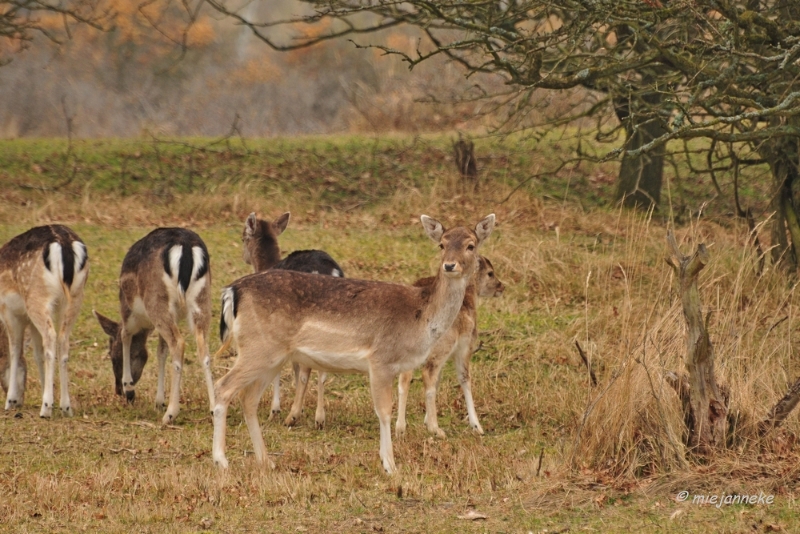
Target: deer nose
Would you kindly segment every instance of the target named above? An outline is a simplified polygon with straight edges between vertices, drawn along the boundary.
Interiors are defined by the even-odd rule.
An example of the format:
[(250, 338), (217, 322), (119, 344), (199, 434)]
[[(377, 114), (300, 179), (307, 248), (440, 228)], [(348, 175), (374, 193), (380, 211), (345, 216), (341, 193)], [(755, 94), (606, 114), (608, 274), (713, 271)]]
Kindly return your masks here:
[(454, 263), (445, 263), (444, 266), (445, 271), (449, 272), (453, 272), (456, 266), (456, 264)]

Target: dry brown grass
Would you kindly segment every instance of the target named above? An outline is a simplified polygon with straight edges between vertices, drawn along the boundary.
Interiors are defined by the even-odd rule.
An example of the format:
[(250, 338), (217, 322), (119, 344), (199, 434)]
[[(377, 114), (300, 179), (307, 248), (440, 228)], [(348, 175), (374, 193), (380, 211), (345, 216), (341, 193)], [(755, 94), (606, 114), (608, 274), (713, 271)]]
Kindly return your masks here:
[[(682, 446), (684, 429), (678, 400), (663, 378), (666, 371), (680, 371), (685, 350), (684, 325), (665, 256), (665, 228), (661, 223), (630, 212), (586, 211), (576, 204), (540, 200), (523, 189), (502, 204), (510, 186), (490, 184), (476, 194), (461, 192), (454, 174), (441, 173), (424, 188), (401, 186), (385, 200), (345, 211), (291, 191), (251, 189), (249, 183), (220, 183), (213, 192), (173, 195), (169, 201), (146, 195), (121, 196), (94, 191), (23, 194), (11, 189), (0, 201), (0, 242), (35, 224), (58, 221), (72, 225), (88, 244), (92, 263), (85, 304), (73, 337), (71, 365), (76, 417), (41, 421), (36, 416), (38, 377), (32, 372), (22, 418), (0, 414), (0, 512), (8, 531), (282, 531), (335, 532), (404, 531), (425, 532), (581, 530), (686, 529), (744, 530), (752, 524), (787, 528), (795, 514), (797, 415), (765, 442), (734, 440), (734, 447), (710, 459), (693, 458)], [(236, 405), (229, 416), (229, 472), (219, 474), (210, 461), (211, 431), (201, 373), (190, 342), (180, 414), (176, 427), (162, 428), (153, 405), (155, 366), (145, 369), (135, 407), (113, 396), (111, 367), (105, 357), (106, 339), (89, 314), (92, 307), (111, 315), (116, 308), (116, 276), (126, 248), (155, 225), (183, 224), (197, 229), (210, 248), (215, 289), (248, 272), (239, 247), (240, 225), (250, 210), (272, 216), (288, 209), (294, 217), (281, 242), (286, 251), (312, 247), (328, 249), (350, 276), (409, 282), (428, 272), (436, 251), (419, 229), (418, 214), (429, 213), (446, 223), (474, 220), (495, 211), (499, 225), (481, 252), (491, 258), (507, 289), (503, 298), (484, 301), (479, 312), (484, 347), (473, 359), (473, 390), (486, 437), (469, 432), (462, 397), (450, 365), (445, 370), (438, 405), (447, 440), (434, 440), (425, 433), (419, 380), (411, 384), (408, 437), (395, 443), (399, 475), (390, 479), (381, 473), (377, 451), (377, 423), (363, 377), (336, 376), (329, 387), (327, 429), (313, 430), (313, 390), (308, 397), (303, 422), (295, 430), (262, 420), (268, 450), (275, 455), (276, 471), (258, 470), (249, 454), (250, 441)], [(713, 259), (700, 276), (703, 305), (713, 312), (710, 324), (721, 381), (730, 389), (732, 411), (760, 419), (795, 377), (795, 292), (783, 274), (771, 270), (756, 278), (744, 227), (700, 220), (676, 231), (685, 252), (705, 241)], [(763, 491), (776, 494), (776, 507), (718, 509), (675, 503), (673, 494), (682, 489), (698, 492)], [(593, 389), (573, 344), (578, 340), (594, 362), (600, 384)], [(489, 516), (484, 522), (457, 518), (472, 508)], [(215, 376), (220, 377), (232, 359), (215, 361)]]

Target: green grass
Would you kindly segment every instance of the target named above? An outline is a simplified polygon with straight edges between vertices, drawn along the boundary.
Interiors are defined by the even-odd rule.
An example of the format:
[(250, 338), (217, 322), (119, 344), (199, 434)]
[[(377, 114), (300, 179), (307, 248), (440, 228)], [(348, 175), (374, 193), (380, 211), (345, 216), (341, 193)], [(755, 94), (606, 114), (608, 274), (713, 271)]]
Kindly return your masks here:
[[(36, 224), (58, 221), (73, 227), (89, 246), (91, 268), (83, 309), (73, 334), (69, 368), (75, 418), (38, 419), (40, 387), (33, 364), (22, 418), (0, 413), (0, 530), (12, 532), (136, 531), (153, 532), (540, 532), (591, 531), (727, 532), (791, 530), (797, 522), (797, 457), (791, 445), (800, 428), (794, 417), (786, 426), (787, 450), (748, 448), (684, 471), (659, 471), (636, 478), (609, 467), (619, 458), (594, 459), (586, 448), (575, 449), (577, 430), (588, 400), (596, 398), (573, 345), (576, 338), (592, 356), (602, 385), (608, 384), (627, 354), (648, 362), (641, 352), (643, 331), (654, 340), (665, 368), (678, 369), (684, 346), (664, 255), (663, 226), (608, 209), (611, 184), (602, 176), (613, 175), (613, 164), (585, 165), (531, 182), (513, 194), (511, 190), (527, 176), (569, 154), (567, 141), (477, 142), (485, 182), (477, 193), (465, 191), (452, 172), (448, 138), (351, 137), (231, 141), (231, 147), (200, 139), (157, 144), (147, 140), (78, 141), (61, 172), (67, 145), (64, 140), (0, 141), (0, 243)], [(364, 376), (336, 376), (328, 385), (326, 429), (313, 429), (314, 386), (307, 398), (302, 422), (293, 430), (268, 420), (269, 394), (259, 410), (267, 447), (278, 467), (273, 472), (256, 467), (238, 403), (232, 404), (228, 422), (228, 473), (219, 473), (210, 462), (211, 427), (204, 384), (191, 337), (187, 346), (180, 414), (175, 427), (162, 427), (153, 403), (156, 388), (155, 341), (132, 407), (115, 395), (106, 337), (91, 315), (92, 308), (112, 317), (117, 315), (117, 276), (127, 247), (158, 225), (189, 225), (204, 238), (211, 254), (215, 317), (219, 316), (219, 289), (250, 271), (241, 258), (241, 227), (248, 212), (274, 217), (289, 209), (293, 217), (280, 242), (284, 252), (307, 248), (325, 248), (352, 277), (409, 282), (429, 274), (437, 252), (417, 221), (420, 212), (435, 216), (447, 225), (497, 212), (499, 227), (482, 248), (507, 286), (503, 298), (485, 300), (479, 309), (482, 349), (473, 356), (473, 392), (486, 436), (473, 435), (466, 422), (466, 411), (452, 365), (445, 366), (437, 404), (446, 440), (435, 440), (425, 431), (421, 380), (411, 382), (407, 437), (394, 443), (399, 475), (384, 476), (378, 456), (378, 426)], [(739, 385), (735, 360), (747, 355), (748, 396), (756, 389), (759, 401), (740, 404), (757, 414), (779, 396), (798, 361), (790, 347), (798, 340), (791, 319), (769, 334), (764, 331), (784, 315), (795, 317), (796, 298), (779, 276), (734, 282), (735, 269), (747, 262), (743, 229), (719, 209), (712, 218), (679, 230), (687, 248), (701, 239), (711, 243), (715, 260), (704, 275), (703, 297), (715, 311), (712, 326), (724, 377)], [(714, 507), (674, 501), (682, 489), (698, 494), (737, 491), (775, 493), (775, 505)], [(698, 206), (712, 195), (709, 183), (683, 188), (685, 205)], [(731, 295), (742, 293), (753, 300), (747, 315), (736, 312)], [(289, 370), (283, 370), (284, 416), (292, 393)], [(215, 378), (223, 375), (233, 358), (223, 357), (214, 362)], [(606, 407), (598, 426), (617, 429)], [(485, 520), (458, 519), (472, 509), (488, 516)], [(769, 300), (756, 300), (759, 282)], [(220, 345), (213, 330), (211, 351)], [(759, 201), (756, 187), (748, 201)]]

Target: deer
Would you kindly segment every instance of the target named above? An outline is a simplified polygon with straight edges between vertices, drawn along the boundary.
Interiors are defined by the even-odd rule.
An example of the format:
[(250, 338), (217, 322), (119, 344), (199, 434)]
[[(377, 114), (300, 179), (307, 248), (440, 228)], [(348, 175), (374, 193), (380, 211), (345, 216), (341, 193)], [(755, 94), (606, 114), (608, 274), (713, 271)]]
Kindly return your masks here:
[(30, 325), (31, 342), (42, 385), (42, 403), (39, 415), (43, 418), (52, 418), (54, 402), (54, 385), (56, 362), (58, 362), (60, 385), (60, 409), (64, 416), (73, 416), (68, 386), (69, 337), (81, 307), (89, 268), (87, 247), (77, 234), (67, 226), (55, 224), (33, 228), (13, 238), (0, 248), (0, 317), (6, 329), (9, 342), (8, 385), (5, 410), (17, 409), (23, 403), (26, 366), (22, 358), (25, 332)]
[(198, 361), (202, 361), (209, 398), (210, 409), (214, 409), (214, 390), (208, 339), (211, 317), (211, 278), (210, 259), (206, 245), (195, 232), (182, 228), (157, 228), (132, 245), (123, 259), (119, 281), (120, 323), (116, 322), (96, 312), (95, 316), (106, 334), (110, 337), (109, 351), (115, 378), (116, 393), (125, 396), (129, 403), (135, 402), (135, 388), (148, 358), (146, 340), (154, 329), (158, 335), (158, 378), (155, 405), (157, 410), (165, 410), (165, 381), (167, 354), (171, 357), (172, 366), (170, 396), (161, 422), (166, 425), (173, 423), (179, 412), (180, 388), (185, 342), (178, 325), (179, 320), (186, 319), (189, 332), (194, 335), (197, 347)]
[[(318, 274), (324, 274), (336, 277), (344, 277), (344, 271), (328, 253), (320, 250), (305, 250), (295, 251), (285, 258), (281, 260), (281, 251), (278, 242), (278, 237), (287, 228), (290, 218), (290, 212), (285, 212), (273, 221), (258, 219), (254, 212), (247, 217), (242, 235), (244, 262), (253, 266), (256, 273), (270, 269), (283, 269)], [(270, 420), (281, 412), (280, 385), (280, 373), (273, 380), (273, 397), (270, 415)], [(301, 368), (298, 364), (293, 364), (296, 389), (302, 386), (304, 391), (310, 377), (311, 368), (305, 367)], [(319, 390), (318, 406), (323, 406), (322, 412), (318, 411), (318, 426), (321, 427), (324, 422), (324, 402), (322, 398), (322, 388), (326, 378), (326, 373), (320, 373), (318, 379)], [(285, 421), (286, 426), (292, 426), (296, 419), (290, 414)]]
[[(477, 297), (500, 297), (506, 286), (496, 277), (494, 267), (489, 259), (481, 255), (478, 271), (466, 291), (462, 306), (453, 325), (434, 347), (422, 368), (422, 373), (426, 405), (424, 422), (429, 432), (440, 438), (446, 438), (446, 433), (438, 427), (436, 401), (442, 368), (452, 358), (455, 364), (458, 379), (464, 395), (470, 427), (481, 436), (485, 433), (479, 422), (472, 395), (470, 376), (470, 357), (476, 351), (478, 337), (477, 318)], [(398, 416), (395, 428), (396, 435), (400, 437), (406, 432), (406, 410), (408, 393), (413, 371), (401, 373), (398, 382)], [(428, 277), (416, 281), (414, 285), (425, 287), (433, 282), (433, 278)]]
[(346, 373), (359, 372), (367, 375), (380, 430), (379, 454), (383, 468), (389, 475), (396, 472), (391, 433), (393, 380), (398, 374), (414, 369), (423, 363), (438, 340), (452, 325), (462, 305), (468, 283), (478, 265), (478, 247), (490, 236), (495, 224), (495, 215), (491, 214), (480, 221), (473, 229), (459, 226), (446, 230), (440, 222), (426, 215), (420, 218), (426, 233), (442, 250), (434, 283), (425, 288), (395, 283), (314, 275), (300, 272), (274, 269), (246, 276), (225, 287), (222, 292), (222, 310), (220, 323), (221, 353), (233, 344), (237, 354), (234, 366), (215, 383), (212, 456), (216, 465), (225, 470), (229, 465), (225, 452), (227, 413), (232, 398), (241, 393), (243, 414), (254, 448), (256, 463), (274, 465), (267, 454), (257, 415), (257, 408), (263, 391), (287, 361), (326, 372)]
[[(436, 344), (423, 368), (423, 377), (426, 394), (426, 423), (431, 432), (439, 437), (447, 437), (437, 424), (435, 399), (438, 388), (438, 381), (441, 371), (448, 360), (454, 355), (460, 383), (465, 395), (471, 425), (479, 434), (483, 434), (474, 406), (469, 375), (469, 359), (474, 349), (477, 338), (477, 320), (476, 305), (477, 297), (493, 297), (502, 295), (505, 285), (497, 279), (491, 262), (483, 256), (479, 256), (479, 266), (467, 288), (461, 309), (452, 327)], [(406, 426), (405, 417), (408, 387), (412, 378), (412, 371), (400, 374), (399, 387), (398, 418), (396, 426), (396, 434), (399, 438), (405, 431)], [(308, 381), (297, 384), (294, 401), (285, 425), (293, 426), (301, 416)], [(325, 420), (324, 397), (324, 379), (318, 384), (317, 405), (315, 416), (315, 424), (318, 429), (323, 427)], [(433, 283), (435, 277), (427, 277), (414, 281), (413, 286), (426, 287)], [(428, 420), (428, 413), (433, 413), (432, 419)]]

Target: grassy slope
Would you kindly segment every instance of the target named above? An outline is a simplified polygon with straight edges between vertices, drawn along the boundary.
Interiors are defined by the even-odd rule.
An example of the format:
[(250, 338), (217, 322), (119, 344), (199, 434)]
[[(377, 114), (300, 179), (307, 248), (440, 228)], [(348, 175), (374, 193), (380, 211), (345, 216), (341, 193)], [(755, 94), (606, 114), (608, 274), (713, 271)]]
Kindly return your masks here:
[[(776, 454), (776, 468), (737, 472), (726, 457), (707, 469), (670, 473), (643, 462), (640, 480), (603, 470), (588, 456), (569, 471), (579, 422), (591, 393), (572, 344), (578, 338), (598, 364), (601, 385), (608, 382), (636, 340), (648, 314), (677, 326), (679, 318), (663, 263), (663, 226), (595, 207), (610, 195), (613, 165), (581, 166), (533, 181), (503, 202), (517, 182), (567, 156), (567, 141), (554, 139), (526, 145), (478, 143), (486, 184), (479, 194), (463, 193), (453, 175), (445, 138), (345, 138), (247, 141), (247, 147), (214, 145), (202, 151), (182, 145), (136, 141), (79, 142), (67, 159), (63, 140), (0, 142), (0, 243), (36, 224), (58, 221), (70, 224), (88, 244), (92, 265), (84, 307), (72, 340), (70, 371), (76, 418), (38, 420), (38, 378), (33, 370), (21, 419), (0, 414), (0, 529), (15, 531), (195, 531), (477, 531), (506, 532), (586, 530), (738, 531), (791, 526), (796, 519), (796, 460), (791, 453)], [(204, 387), (193, 344), (188, 343), (181, 413), (176, 427), (161, 428), (151, 402), (155, 392), (155, 368), (149, 365), (139, 385), (138, 404), (129, 407), (114, 395), (104, 335), (91, 316), (92, 307), (114, 316), (118, 268), (128, 246), (156, 225), (180, 224), (195, 227), (210, 246), (215, 290), (249, 271), (239, 255), (242, 219), (251, 211), (275, 216), (288, 208), (294, 215), (282, 242), (284, 249), (324, 248), (341, 262), (349, 276), (409, 282), (428, 273), (436, 251), (421, 232), (417, 218), (421, 211), (448, 221), (474, 221), (494, 210), (501, 225), (483, 249), (508, 287), (504, 297), (481, 304), (482, 349), (473, 358), (473, 390), (486, 435), (480, 438), (468, 431), (462, 397), (451, 365), (445, 369), (438, 404), (446, 440), (434, 440), (425, 433), (420, 380), (411, 385), (408, 436), (394, 444), (400, 475), (392, 479), (380, 474), (376, 421), (363, 376), (337, 376), (327, 389), (327, 429), (313, 430), (313, 394), (308, 396), (303, 424), (291, 431), (275, 421), (262, 421), (267, 446), (279, 466), (272, 472), (258, 470), (247, 453), (251, 444), (237, 407), (229, 414), (229, 473), (219, 474), (210, 462), (211, 430)], [(721, 224), (702, 222), (680, 231), (689, 243), (707, 240), (718, 255), (703, 290), (718, 313), (726, 311), (725, 294), (752, 290), (750, 278), (738, 286), (727, 281), (744, 252), (742, 229), (724, 217), (725, 207), (719, 200), (710, 212)], [(774, 373), (751, 380), (763, 394), (762, 410), (793, 375), (792, 320), (775, 329), (779, 338), (753, 334), (749, 345)], [(712, 493), (761, 490), (778, 494), (772, 507), (707, 507), (674, 502), (679, 489)], [(793, 317), (795, 294), (776, 281), (769, 286), (781, 306), (754, 306), (748, 322), (772, 325), (784, 315)], [(696, 210), (708, 196), (708, 183), (671, 188), (674, 203)], [(661, 336), (671, 339), (669, 369), (680, 359), (679, 325)], [(739, 357), (721, 335), (718, 349), (723, 360)], [(763, 206), (756, 180), (747, 186), (749, 203)], [(472, 507), (489, 517), (484, 522), (457, 519)], [(233, 359), (215, 361), (215, 376), (221, 376)], [(757, 451), (745, 450), (742, 459), (762, 458)], [(742, 328), (719, 319), (719, 329)], [(208, 140), (190, 140), (192, 146), (207, 146)], [(285, 403), (291, 389), (285, 370)], [(732, 382), (739, 376), (722, 365)]]

